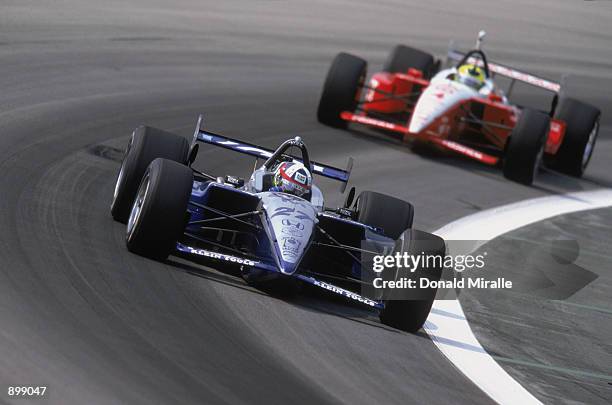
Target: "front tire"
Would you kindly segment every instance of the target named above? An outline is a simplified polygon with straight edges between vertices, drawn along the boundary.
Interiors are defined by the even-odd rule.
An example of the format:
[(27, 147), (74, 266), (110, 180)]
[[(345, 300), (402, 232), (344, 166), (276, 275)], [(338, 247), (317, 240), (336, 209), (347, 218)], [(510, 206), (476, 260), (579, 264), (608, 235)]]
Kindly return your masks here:
[(128, 250), (134, 253), (158, 260), (164, 260), (172, 252), (186, 225), (186, 214), (193, 183), (193, 173), (190, 168), (182, 164), (166, 159), (157, 158), (148, 167), (143, 177), (131, 209), (127, 225), (126, 242)]
[[(395, 241), (404, 235), (403, 249), (412, 254), (427, 254), (444, 255), (446, 249), (444, 241), (435, 235), (412, 229), (414, 210), (413, 206), (409, 203), (391, 196), (369, 191), (364, 191), (359, 196), (356, 202), (359, 222), (382, 229), (384, 234)], [(424, 323), (428, 315), (434, 300), (436, 289), (417, 289), (413, 295), (406, 297), (404, 293), (400, 296), (385, 296), (385, 306), (381, 311), (379, 316), (382, 323), (392, 327), (412, 333), (418, 331)], [(412, 278), (416, 276), (425, 277), (438, 281), (441, 275), (442, 268), (419, 270), (412, 273), (403, 268), (397, 270), (393, 277), (395, 281), (403, 277)]]
[(505, 177), (516, 182), (527, 185), (531, 185), (539, 168), (543, 156), (544, 148), (550, 125), (550, 118), (545, 114), (532, 109), (525, 108), (522, 113), (507, 142), (504, 160), (503, 173)]
[(360, 91), (363, 86), (366, 77), (367, 65), (366, 61), (356, 56), (345, 53), (339, 53), (334, 59), (326, 77), (317, 112), (317, 119), (323, 124), (338, 128), (344, 129), (348, 126), (348, 122), (340, 118), (341, 112), (346, 111), (353, 112), (356, 108), (360, 95)]
[(406, 230), (412, 227), (414, 212), (414, 208), (410, 203), (394, 197), (371, 191), (365, 191), (360, 193), (357, 199), (357, 203), (358, 221), (367, 225), (376, 227), (382, 229), (384, 234), (388, 237), (395, 240)]
[(149, 164), (156, 158), (162, 158), (181, 163), (186, 163), (189, 150), (189, 143), (183, 137), (155, 128), (144, 126), (140, 126), (132, 133), (117, 177), (111, 205), (111, 215), (118, 222), (126, 223), (141, 180)]
[(383, 324), (411, 333), (415, 333), (422, 328), (429, 314), (436, 296), (437, 288), (421, 288), (421, 278), (436, 282), (440, 280), (442, 273), (443, 258), (446, 252), (446, 246), (443, 239), (435, 235), (426, 232), (415, 230), (411, 230), (405, 233), (405, 246), (402, 250), (411, 255), (441, 256), (442, 260), (432, 266), (418, 268), (413, 272), (405, 268), (397, 268), (393, 280), (410, 279), (415, 281), (417, 288), (398, 290), (392, 290), (385, 299), (385, 307), (380, 311), (379, 318)]
[(559, 171), (577, 177), (581, 177), (589, 164), (599, 132), (599, 123), (601, 112), (598, 108), (571, 98), (566, 98), (561, 100), (556, 110), (554, 117), (566, 123), (566, 130), (564, 139), (556, 155), (551, 158), (550, 166)]

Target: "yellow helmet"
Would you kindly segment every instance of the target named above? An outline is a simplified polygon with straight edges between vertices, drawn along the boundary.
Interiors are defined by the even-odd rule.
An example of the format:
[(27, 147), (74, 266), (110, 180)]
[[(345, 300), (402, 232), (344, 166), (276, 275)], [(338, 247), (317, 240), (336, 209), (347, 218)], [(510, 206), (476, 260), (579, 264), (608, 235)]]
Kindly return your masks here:
[(485, 74), (483, 69), (473, 64), (464, 64), (458, 68), (456, 80), (464, 84), (477, 90), (484, 85), (485, 81)]

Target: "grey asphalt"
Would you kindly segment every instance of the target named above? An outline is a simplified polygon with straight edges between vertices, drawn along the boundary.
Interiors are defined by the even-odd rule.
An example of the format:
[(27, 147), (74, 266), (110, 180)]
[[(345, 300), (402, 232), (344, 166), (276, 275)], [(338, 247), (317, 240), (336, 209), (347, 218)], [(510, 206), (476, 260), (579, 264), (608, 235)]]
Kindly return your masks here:
[(485, 348), (516, 379), (547, 403), (572, 403), (609, 404), (612, 400), (612, 306), (610, 300), (612, 289), (612, 256), (610, 250), (612, 242), (612, 209), (608, 208), (555, 217), (514, 231), (495, 239), (482, 247), (480, 253), (487, 253), (486, 277), (494, 280), (501, 276), (514, 282), (513, 288), (508, 290), (465, 290), (461, 298), (469, 322)]
[[(406, 2), (306, 1), (121, 1), (89, 2), (68, 0), (30, 2), (4, 1), (0, 7), (0, 341), (0, 401), (24, 403), (6, 396), (8, 385), (48, 385), (45, 403), (76, 403), (490, 403), (489, 398), (451, 366), (424, 334), (410, 335), (384, 327), (364, 311), (309, 296), (287, 301), (262, 294), (228, 275), (174, 258), (162, 264), (129, 254), (123, 246), (124, 227), (110, 220), (109, 205), (121, 151), (133, 127), (145, 123), (190, 136), (198, 113), (205, 113), (209, 129), (271, 147), (290, 136), (302, 135), (316, 160), (342, 166), (350, 155), (357, 160), (351, 183), (359, 188), (391, 193), (415, 204), (417, 227), (430, 230), (478, 210), (528, 198), (612, 185), (609, 156), (612, 151), (611, 77), (612, 3), (547, 0), (506, 2), (474, 1), (434, 1), (406, 6)], [(349, 51), (367, 58), (375, 72), (395, 43), (407, 43), (443, 55), (451, 37), (468, 47), (481, 27), (489, 31), (486, 47), (492, 59), (559, 79), (564, 72), (581, 72), (570, 84), (576, 94), (601, 106), (607, 116), (592, 163), (583, 181), (544, 171), (533, 188), (504, 181), (499, 171), (454, 157), (420, 157), (391, 139), (362, 131), (342, 132), (323, 127), (315, 121), (316, 103), (326, 70), (336, 51)], [(204, 148), (197, 164), (213, 173), (247, 174), (252, 161)], [(546, 401), (564, 381), (547, 376), (535, 394)], [(336, 184), (321, 182), (329, 206), (343, 201)], [(522, 101), (541, 103), (544, 99), (523, 88), (516, 89)], [(478, 328), (479, 337), (492, 344), (495, 330)], [(513, 303), (508, 301), (491, 313), (510, 314)], [(512, 343), (532, 343), (517, 336)], [(529, 368), (521, 379), (530, 380)], [(544, 352), (535, 344), (532, 352)]]

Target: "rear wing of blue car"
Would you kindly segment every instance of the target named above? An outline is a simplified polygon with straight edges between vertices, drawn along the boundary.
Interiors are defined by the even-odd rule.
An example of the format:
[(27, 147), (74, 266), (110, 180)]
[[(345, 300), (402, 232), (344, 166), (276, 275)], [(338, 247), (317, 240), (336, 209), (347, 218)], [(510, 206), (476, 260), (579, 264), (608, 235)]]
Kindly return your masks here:
[[(203, 116), (200, 114), (192, 143), (192, 149), (198, 142), (202, 142), (258, 158), (266, 160), (270, 158), (276, 151), (269, 149), (243, 141), (231, 138), (218, 134), (203, 129)], [(310, 163), (312, 172), (318, 175), (339, 181), (343, 183), (342, 192), (344, 190), (349, 180), (353, 163), (353, 159), (350, 157), (346, 169), (341, 169), (328, 165), (312, 161)], [(294, 160), (302, 162), (300, 158), (291, 155)]]

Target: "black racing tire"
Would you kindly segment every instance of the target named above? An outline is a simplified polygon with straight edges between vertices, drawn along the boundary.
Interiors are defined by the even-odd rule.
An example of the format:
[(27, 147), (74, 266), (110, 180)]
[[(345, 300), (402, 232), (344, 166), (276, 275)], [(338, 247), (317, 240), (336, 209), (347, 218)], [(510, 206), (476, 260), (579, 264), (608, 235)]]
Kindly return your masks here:
[(390, 291), (387, 295), (384, 308), (380, 311), (379, 316), (382, 323), (391, 327), (411, 333), (415, 333), (423, 327), (435, 299), (437, 288), (433, 287), (427, 288), (420, 288), (420, 278), (426, 278), (431, 281), (439, 281), (442, 274), (443, 259), (446, 252), (446, 246), (443, 239), (435, 235), (426, 232), (415, 230), (409, 230), (404, 235), (404, 245), (401, 250), (413, 255), (430, 255), (441, 256), (439, 263), (427, 268), (422, 267), (412, 272), (405, 268), (397, 268), (393, 278), (396, 282), (402, 278), (415, 280), (417, 288)]
[(433, 298), (432, 300), (396, 301), (386, 301), (385, 306), (380, 312), (379, 318), (382, 323), (388, 326), (411, 333), (416, 333), (421, 329), (425, 322), (433, 304)]
[(397, 45), (392, 51), (385, 63), (383, 67), (383, 71), (391, 73), (406, 73), (411, 68), (417, 69), (421, 71), (425, 79), (430, 79), (436, 72), (436, 64), (433, 55), (417, 49), (403, 45)]
[(503, 173), (506, 178), (522, 184), (529, 185), (533, 183), (541, 162), (548, 133), (550, 124), (550, 119), (548, 115), (536, 110), (525, 108), (522, 112), (518, 121), (511, 134), (506, 146), (503, 167)]
[(547, 162), (551, 168), (572, 176), (581, 177), (589, 164), (599, 132), (599, 123), (601, 112), (598, 108), (586, 103), (570, 98), (564, 98), (560, 100), (553, 117), (566, 122), (566, 130), (564, 139), (559, 149), (555, 155), (550, 157)]
[(356, 204), (357, 216), (358, 221), (367, 225), (377, 227), (382, 229), (384, 234), (390, 238), (396, 240), (406, 230), (412, 227), (414, 212), (413, 206), (409, 203), (400, 199), (380, 193), (369, 191), (364, 191), (358, 196)]
[(193, 171), (185, 165), (166, 159), (157, 158), (149, 166), (145, 172), (140, 185), (129, 216), (126, 234), (126, 244), (129, 251), (147, 257), (159, 260), (165, 259), (174, 250), (176, 242), (181, 236), (186, 224), (186, 214), (193, 183)]
[(365, 79), (367, 70), (367, 64), (365, 60), (356, 56), (345, 53), (339, 53), (334, 59), (326, 77), (319, 103), (317, 113), (318, 120), (323, 124), (337, 128), (344, 129), (348, 126), (348, 122), (340, 118), (340, 112), (347, 111), (353, 112), (356, 108)]
[(120, 169), (118, 173), (111, 205), (111, 215), (118, 222), (126, 223), (130, 212), (131, 206), (144, 173), (151, 162), (157, 158), (163, 158), (182, 163), (186, 163), (189, 150), (189, 143), (182, 137), (156, 128), (141, 126), (134, 130), (128, 143)]

